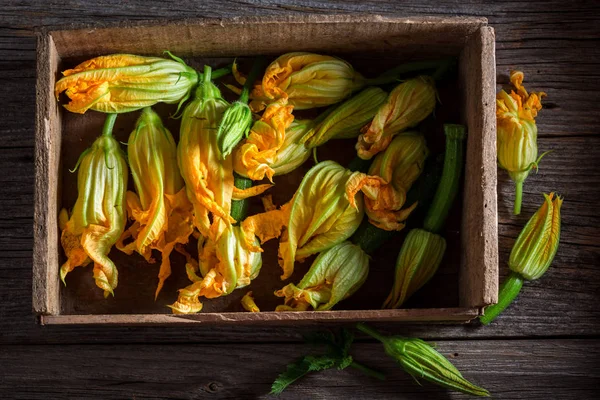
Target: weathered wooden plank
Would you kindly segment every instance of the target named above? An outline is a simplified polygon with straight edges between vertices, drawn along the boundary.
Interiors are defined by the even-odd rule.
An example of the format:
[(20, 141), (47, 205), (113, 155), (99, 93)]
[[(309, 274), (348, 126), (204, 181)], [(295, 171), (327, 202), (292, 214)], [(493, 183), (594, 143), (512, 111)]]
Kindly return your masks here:
[[(197, 345), (150, 345), (138, 344), (129, 346), (89, 345), (57, 346), (4, 346), (0, 351), (0, 391), (5, 399), (84, 399), (149, 398), (153, 399), (244, 398), (266, 398), (272, 381), (295, 358), (312, 351), (310, 347), (301, 344)], [(466, 378), (487, 388), (496, 399), (522, 398), (533, 399), (595, 399), (600, 370), (596, 361), (600, 354), (600, 341), (596, 340), (488, 340), (471, 342), (459, 341), (437, 341), (438, 350), (453, 362)], [(398, 399), (468, 399), (467, 395), (450, 392), (425, 382), (420, 386), (384, 353), (381, 345), (369, 342), (355, 344), (351, 354), (358, 361), (382, 371), (388, 377), (384, 383), (349, 369), (341, 371), (333, 370), (309, 375), (288, 388), (280, 399), (382, 399), (392, 397)]]

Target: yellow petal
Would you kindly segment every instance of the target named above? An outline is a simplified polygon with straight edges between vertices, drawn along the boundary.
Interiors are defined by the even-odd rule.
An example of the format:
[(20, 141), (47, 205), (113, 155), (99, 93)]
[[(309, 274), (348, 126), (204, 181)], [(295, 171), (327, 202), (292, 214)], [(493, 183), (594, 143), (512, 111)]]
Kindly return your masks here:
[(241, 301), (241, 303), (243, 307), (246, 311), (253, 312), (260, 312), (259, 308), (256, 304), (252, 295), (252, 291), (248, 291), (243, 297)]

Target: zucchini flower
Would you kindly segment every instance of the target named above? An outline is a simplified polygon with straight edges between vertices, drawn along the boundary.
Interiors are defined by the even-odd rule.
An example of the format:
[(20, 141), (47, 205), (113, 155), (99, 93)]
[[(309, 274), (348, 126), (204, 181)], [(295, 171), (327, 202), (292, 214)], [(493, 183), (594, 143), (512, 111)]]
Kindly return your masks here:
[(256, 304), (252, 294), (252, 291), (248, 291), (243, 297), (241, 301), (241, 304), (243, 308), (247, 311), (252, 312), (260, 312), (259, 308)]
[(277, 297), (285, 297), (285, 305), (277, 306), (276, 311), (305, 311), (310, 307), (317, 311), (329, 310), (339, 302), (355, 293), (366, 280), (369, 269), (369, 257), (360, 247), (349, 242), (345, 241), (319, 254), (306, 274), (298, 285), (289, 284), (274, 293)]
[(286, 53), (279, 57), (267, 67), (261, 83), (255, 87), (251, 94), (252, 99), (250, 106), (255, 112), (263, 109), (275, 99), (286, 98), (295, 109), (300, 110), (330, 105), (339, 102), (366, 84), (365, 79), (347, 62), (335, 57), (303, 52)]
[(387, 337), (364, 324), (360, 323), (356, 326), (359, 330), (382, 342), (386, 353), (397, 361), (405, 371), (411, 375), (419, 383), (417, 379), (422, 378), (440, 386), (453, 390), (476, 396), (489, 397), (489, 392), (485, 389), (474, 384), (466, 380), (454, 365), (452, 364), (432, 346), (420, 339), (416, 338), (409, 338), (397, 336)]
[(301, 165), (310, 157), (311, 151), (302, 144), (301, 140), (312, 125), (312, 121), (308, 120), (294, 120), (285, 132), (285, 139), (281, 148), (277, 151), (274, 162), (270, 166), (274, 172), (274, 176), (284, 175), (294, 170)]
[(364, 212), (362, 195), (356, 195), (366, 186), (377, 186), (386, 183), (378, 177), (371, 177), (363, 173), (349, 171), (333, 161), (324, 161), (311, 168), (304, 177), (290, 204), (286, 209), (289, 212), (286, 225), (287, 229), (282, 236), (279, 248), (279, 262), (283, 270), (282, 280), (287, 279), (293, 272), (295, 261), (301, 261), (312, 255), (328, 249), (348, 239), (360, 225)]
[[(242, 138), (242, 137), (247, 136), (253, 122), (251, 109), (248, 105), (249, 94), (251, 86), (258, 76), (264, 65), (260, 57), (255, 62), (248, 78), (245, 83), (238, 101), (233, 103), (225, 112), (217, 132), (219, 148), (223, 158), (230, 154), (233, 149)], [(234, 62), (233, 69), (237, 74), (237, 67)]]
[(508, 172), (510, 177), (515, 183), (515, 194), (514, 215), (520, 214), (523, 187), (523, 183), (532, 168), (536, 168), (544, 153), (538, 158), (536, 118), (538, 111), (542, 109), (541, 100), (546, 94), (542, 92), (537, 93), (533, 92), (529, 94), (522, 85), (524, 74), (519, 71), (511, 71), (510, 80), (517, 92), (511, 91), (510, 95), (503, 90), (498, 93), (496, 102), (497, 130), (497, 152), (499, 165)]
[(407, 208), (401, 209), (405, 204), (407, 194), (412, 185), (420, 175), (429, 152), (424, 137), (417, 132), (405, 132), (395, 137), (387, 149), (376, 157), (369, 170), (369, 175), (380, 177), (388, 183), (371, 191), (365, 189), (365, 208), (370, 222), (378, 228), (390, 231), (404, 229), (405, 221), (417, 205), (416, 202)]
[(438, 234), (442, 229), (450, 209), (458, 192), (463, 164), (463, 151), (465, 135), (465, 129), (462, 125), (445, 124), (444, 128), (446, 139), (446, 145), (444, 163), (441, 179), (430, 207), (424, 221), (424, 229), (412, 229), (408, 234), (401, 248), (396, 264), (394, 283), (390, 294), (384, 303), (383, 308), (398, 308), (416, 291), (426, 284), (436, 272), (445, 252), (446, 246), (445, 239)]
[(356, 138), (360, 133), (360, 129), (374, 117), (378, 109), (385, 101), (387, 97), (387, 93), (378, 87), (369, 87), (358, 94), (347, 100), (339, 105), (325, 116), (324, 119), (305, 136), (302, 141), (309, 148), (320, 146), (331, 139)]
[(117, 114), (108, 114), (102, 135), (96, 139), (92, 146), (83, 152), (78, 162), (78, 197), (69, 219), (66, 209), (61, 210), (59, 218), (62, 232), (61, 243), (68, 260), (60, 267), (60, 277), (64, 284), (66, 275), (78, 266), (85, 266), (94, 261), (93, 273), (96, 285), (104, 291), (104, 296), (113, 295), (118, 283), (118, 272), (114, 263), (108, 258), (108, 254), (124, 230), (126, 221), (125, 208), (125, 194), (127, 186), (127, 167), (125, 158), (118, 142), (112, 136), (112, 131)]
[(444, 238), (439, 235), (420, 229), (412, 229), (406, 237), (396, 262), (396, 269), (395, 278), (392, 290), (384, 303), (383, 308), (399, 308), (404, 302), (409, 297), (431, 279), (437, 270), (440, 264), (446, 249), (446, 242)]
[(278, 153), (284, 145), (286, 137), (286, 131), (290, 126), (294, 119), (292, 113), (293, 107), (287, 104), (286, 99), (281, 99), (269, 105), (263, 114), (260, 120), (256, 121), (252, 127), (249, 135), (235, 150), (233, 155), (234, 159), (233, 163), (235, 171), (240, 175), (255, 180), (262, 180), (266, 175), (271, 181), (275, 172), (272, 166), (276, 162)]
[(65, 92), (71, 101), (65, 107), (68, 111), (84, 114), (88, 109), (108, 113), (121, 113), (133, 111), (162, 102), (170, 104), (185, 102), (189, 97), (193, 87), (198, 83), (198, 76), (194, 69), (190, 68), (179, 58), (169, 54), (172, 60), (158, 57), (148, 57), (126, 54), (117, 54), (98, 57), (86, 61), (73, 68), (63, 72), (64, 77), (56, 83), (55, 92), (57, 99), (60, 93)]
[(561, 224), (560, 215), (560, 209), (562, 205), (563, 199), (553, 193), (544, 194), (545, 201), (528, 222), (519, 235), (512, 249), (509, 259), (509, 267), (512, 271), (506, 281), (501, 285), (497, 304), (486, 308), (484, 316), (480, 317), (480, 321), (486, 325), (490, 323), (507, 307), (512, 303), (519, 293), (525, 280), (529, 281), (538, 279), (547, 271), (555, 256), (559, 245)]
[[(117, 243), (117, 248), (129, 255), (136, 251), (149, 262), (154, 262), (151, 256), (152, 248), (162, 252), (162, 257), (155, 297), (157, 297), (165, 281), (171, 275), (170, 254), (176, 245), (186, 243), (193, 230), (192, 215), (192, 206), (186, 196), (183, 179), (181, 178), (177, 164), (177, 152), (175, 142), (170, 132), (164, 127), (160, 118), (150, 107), (144, 109), (136, 124), (136, 128), (130, 135), (127, 148), (129, 162), (137, 194), (128, 190), (126, 195), (128, 216), (135, 222), (124, 233)], [(133, 238), (132, 242), (124, 244), (128, 238)]]
[(186, 106), (182, 116), (180, 131), (180, 140), (178, 146), (178, 162), (186, 187), (187, 195), (193, 206), (194, 212), (194, 224), (203, 236), (217, 240), (219, 236), (226, 227), (236, 221), (230, 216), (231, 198), (241, 199), (251, 195), (258, 194), (267, 189), (270, 185), (261, 185), (245, 191), (234, 188), (233, 166), (231, 155), (222, 159), (217, 140), (217, 130), (224, 112), (229, 105), (221, 96), (219, 89), (211, 81), (211, 68), (206, 65), (202, 83), (197, 90), (195, 99)]
[[(240, 227), (231, 225), (224, 230), (217, 240), (208, 239), (199, 241), (199, 261), (197, 265), (191, 259), (186, 266), (188, 276), (193, 283), (184, 289), (179, 290), (179, 295), (177, 301), (169, 307), (177, 314), (195, 313), (201, 311), (202, 307), (199, 297), (214, 298), (229, 294), (235, 289), (247, 286), (259, 273), (262, 263), (261, 253), (253, 251), (246, 246), (247, 238), (244, 237), (244, 233)], [(254, 246), (259, 246), (258, 239), (253, 238)], [(201, 273), (202, 278), (197, 275), (197, 271)]]
[(436, 91), (433, 78), (425, 76), (421, 76), (406, 81), (397, 86), (389, 95), (385, 103), (380, 107), (371, 123), (363, 127), (356, 146), (358, 156), (364, 159), (370, 159), (376, 154), (386, 149), (395, 135), (407, 129), (415, 126), (427, 117), (434, 110), (436, 99)]

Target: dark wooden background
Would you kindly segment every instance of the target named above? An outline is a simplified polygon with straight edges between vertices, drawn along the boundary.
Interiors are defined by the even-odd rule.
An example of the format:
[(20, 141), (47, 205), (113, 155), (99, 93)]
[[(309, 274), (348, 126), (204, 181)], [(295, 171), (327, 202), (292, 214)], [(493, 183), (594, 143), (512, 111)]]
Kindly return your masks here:
[[(117, 21), (310, 13), (374, 13), (399, 16), (422, 15), (467, 15), (487, 17), (496, 31), (498, 84), (507, 84), (507, 72), (515, 67), (525, 71), (527, 87), (549, 94), (538, 120), (540, 151), (555, 150), (542, 161), (539, 173), (526, 181), (522, 216), (515, 220), (509, 215), (514, 192), (505, 172), (499, 172), (499, 219), (501, 275), (507, 274), (506, 259), (519, 230), (541, 201), (539, 193), (555, 190), (564, 195), (562, 242), (553, 265), (542, 279), (527, 284), (515, 304), (490, 327), (387, 324), (379, 327), (391, 332), (434, 340), (440, 349), (469, 379), (489, 389), (495, 398), (562, 399), (598, 398), (600, 346), (600, 169), (600, 69), (600, 3), (593, 1), (406, 1), (212, 1), (190, 1), (180, 2), (129, 0), (73, 1), (0, 1), (0, 398), (39, 399), (85, 398), (172, 398), (181, 399), (266, 397), (271, 382), (289, 361), (307, 351), (299, 336), (309, 329), (279, 328), (127, 327), (63, 327), (38, 325), (31, 311), (31, 288), (36, 38), (35, 29), (76, 24), (109, 24)], [(380, 345), (363, 338), (355, 345), (355, 358), (388, 373), (387, 382), (374, 381), (352, 371), (329, 371), (308, 377), (286, 391), (282, 398), (344, 398), (459, 399), (467, 396), (451, 393), (425, 383), (421, 388), (385, 356)]]

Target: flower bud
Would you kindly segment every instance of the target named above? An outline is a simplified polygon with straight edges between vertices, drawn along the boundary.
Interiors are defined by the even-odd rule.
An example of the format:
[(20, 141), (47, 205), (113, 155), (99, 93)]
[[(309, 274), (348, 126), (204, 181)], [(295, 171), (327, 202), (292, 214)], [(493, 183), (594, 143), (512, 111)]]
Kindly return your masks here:
[(223, 158), (229, 155), (233, 149), (243, 137), (248, 135), (249, 130), (252, 125), (252, 113), (248, 105), (242, 102), (236, 101), (224, 113), (221, 124), (219, 126), (217, 134), (218, 139), (217, 140), (219, 148)]
[(83, 152), (78, 163), (78, 196), (70, 217), (66, 223), (66, 210), (62, 209), (60, 218), (63, 229), (61, 236), (61, 243), (68, 260), (61, 266), (60, 277), (64, 283), (66, 275), (78, 266), (85, 266), (94, 261), (93, 275), (97, 286), (104, 290), (104, 297), (112, 294), (118, 283), (118, 272), (116, 266), (107, 256), (112, 247), (124, 231), (126, 221), (125, 208), (125, 194), (127, 186), (127, 167), (125, 158), (119, 144), (111, 135), (116, 113), (107, 117), (104, 134), (96, 139), (90, 148)]
[(390, 231), (404, 229), (404, 223), (418, 203), (415, 203), (404, 209), (407, 194), (413, 184), (420, 175), (429, 152), (424, 138), (420, 133), (410, 131), (396, 136), (389, 146), (384, 152), (377, 155), (369, 170), (369, 175), (380, 177), (388, 183), (371, 191), (365, 189), (365, 208), (370, 222), (378, 228)]
[(381, 151), (385, 150), (395, 135), (407, 129), (415, 126), (427, 117), (434, 110), (436, 99), (436, 91), (433, 78), (425, 76), (421, 76), (406, 81), (397, 86), (389, 95), (385, 103), (380, 107), (372, 121), (362, 129), (362, 133), (359, 137), (356, 147), (359, 158), (369, 159)]
[(358, 329), (370, 335), (383, 343), (386, 353), (400, 364), (404, 370), (412, 376), (418, 382), (418, 378), (422, 378), (436, 384), (447, 388), (453, 390), (476, 396), (489, 397), (489, 392), (485, 389), (474, 384), (466, 380), (455, 366), (451, 363), (433, 347), (421, 339), (396, 336), (388, 337), (382, 335), (373, 329), (361, 323), (357, 325)]
[(511, 251), (508, 264), (511, 270), (518, 273), (528, 280), (535, 280), (540, 278), (547, 270), (553, 261), (559, 245), (561, 224), (560, 215), (560, 209), (562, 205), (563, 199), (553, 193), (548, 194), (544, 194), (545, 201), (537, 211), (530, 219), (519, 235)]
[(397, 308), (401, 307), (405, 300), (428, 282), (435, 273), (443, 257), (446, 247), (446, 242), (444, 238), (436, 234), (431, 233), (422, 229), (412, 229), (406, 237), (399, 254), (396, 264), (394, 284), (390, 293), (383, 306), (385, 308)]
[(345, 241), (319, 254), (306, 274), (298, 285), (289, 284), (274, 294), (279, 297), (285, 297), (285, 305), (276, 307), (276, 311), (305, 311), (310, 306), (317, 311), (329, 310), (339, 302), (355, 293), (366, 280), (369, 268), (369, 257), (360, 247), (349, 242)]
[(536, 117), (538, 112), (542, 108), (541, 99), (546, 94), (542, 92), (528, 94), (522, 84), (525, 75), (519, 71), (511, 71), (510, 79), (517, 92), (511, 91), (510, 95), (502, 89), (497, 95), (496, 105), (497, 127), (497, 146), (498, 162), (501, 168), (506, 169), (516, 186), (514, 213), (520, 214), (523, 183), (532, 168), (537, 168), (538, 158)]
[(69, 111), (82, 114), (89, 109), (107, 113), (121, 113), (128, 112), (151, 106), (159, 102), (171, 104), (184, 102), (189, 97), (192, 89), (198, 82), (198, 74), (180, 59), (170, 54), (172, 60), (156, 57), (148, 57), (126, 54), (116, 54), (98, 57), (86, 61), (73, 68), (63, 72), (64, 77), (56, 83), (55, 92), (57, 99), (60, 93), (65, 92), (71, 101), (64, 107)]
[(361, 88), (365, 83), (365, 79), (353, 69), (349, 63), (335, 57), (302, 52), (286, 53), (279, 57), (268, 66), (263, 77), (261, 84), (256, 86), (251, 94), (252, 101), (250, 105), (253, 111), (259, 111), (276, 98), (287, 98), (289, 102), (295, 109), (300, 110), (330, 105), (338, 102), (349, 96), (352, 92)]
[(342, 103), (327, 115), (324, 120), (311, 130), (303, 140), (307, 148), (312, 148), (320, 146), (331, 139), (354, 138), (360, 134), (360, 129), (374, 117), (380, 106), (384, 103), (387, 96), (386, 92), (377, 87), (370, 87)]
[[(248, 248), (242, 229), (238, 226), (229, 225), (216, 241), (210, 238), (204, 241), (199, 240), (199, 261), (197, 266), (191, 261), (186, 266), (188, 274), (193, 283), (184, 289), (179, 290), (178, 300), (171, 307), (174, 313), (193, 313), (201, 311), (202, 307), (199, 297), (214, 298), (229, 294), (235, 289), (247, 286), (259, 274), (262, 263), (261, 253)], [(254, 246), (259, 246), (258, 239), (253, 238)], [(198, 270), (202, 277), (196, 275)]]
[(356, 194), (367, 185), (379, 185), (383, 183), (381, 179), (376, 177), (371, 177), (359, 172), (352, 172), (332, 161), (324, 161), (311, 168), (304, 177), (291, 202), (287, 224), (287, 229), (284, 233), (280, 242), (279, 251), (280, 264), (283, 270), (282, 280), (286, 279), (292, 274), (295, 261), (301, 261), (313, 254), (326, 250), (342, 242), (350, 237), (359, 226), (364, 212), (362, 195)]
[[(127, 148), (129, 162), (137, 194), (129, 191), (126, 196), (128, 216), (134, 223), (124, 233), (116, 244), (117, 248), (127, 254), (132, 254), (135, 250), (149, 262), (154, 262), (150, 255), (153, 248), (163, 253), (159, 275), (159, 281), (155, 296), (159, 294), (164, 282), (171, 274), (169, 257), (176, 244), (186, 244), (193, 230), (192, 215), (192, 206), (186, 196), (183, 179), (181, 178), (177, 164), (177, 154), (175, 142), (171, 134), (163, 125), (159, 116), (149, 107), (144, 109), (136, 124), (136, 128), (130, 135)], [(133, 241), (127, 244), (123, 242), (131, 237)]]

